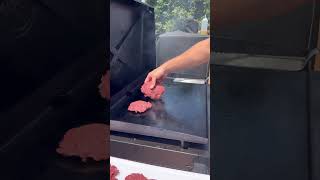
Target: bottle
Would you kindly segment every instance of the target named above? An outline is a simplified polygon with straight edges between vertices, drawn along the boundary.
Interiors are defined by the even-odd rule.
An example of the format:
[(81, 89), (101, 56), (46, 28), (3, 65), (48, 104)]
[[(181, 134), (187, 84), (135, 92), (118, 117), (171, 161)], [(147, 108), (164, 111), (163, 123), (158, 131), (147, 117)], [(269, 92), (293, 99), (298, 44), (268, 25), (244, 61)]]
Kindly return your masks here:
[(208, 20), (205, 14), (205, 18), (201, 21), (201, 25), (200, 34), (203, 35), (207, 35), (208, 33)]

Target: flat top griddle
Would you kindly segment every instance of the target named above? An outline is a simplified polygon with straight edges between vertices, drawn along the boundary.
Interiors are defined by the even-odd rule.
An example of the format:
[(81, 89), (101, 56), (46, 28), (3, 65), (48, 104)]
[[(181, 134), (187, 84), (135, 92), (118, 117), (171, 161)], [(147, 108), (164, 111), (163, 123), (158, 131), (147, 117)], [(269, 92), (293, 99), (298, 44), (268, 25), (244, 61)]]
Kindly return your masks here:
[[(174, 137), (175, 136), (190, 135), (196, 137), (200, 137), (204, 139), (208, 139), (207, 110), (207, 85), (203, 84), (196, 84), (176, 83), (168, 79), (163, 83), (166, 89), (165, 93), (160, 100), (154, 100), (144, 97), (140, 90), (142, 83), (133, 90), (132, 93), (128, 93), (111, 107), (111, 121), (118, 122), (121, 122), (123, 126), (122, 130), (126, 132), (126, 128), (132, 128), (133, 126), (124, 127), (127, 124), (131, 124), (138, 125), (136, 127), (143, 126), (145, 130), (151, 127), (159, 130), (159, 137), (162, 130), (167, 130), (171, 131), (166, 133), (173, 132), (173, 137), (175, 140), (179, 140), (179, 137)], [(151, 102), (153, 106), (151, 109), (144, 113), (138, 114), (128, 111), (127, 109), (130, 103), (137, 100), (143, 100)], [(146, 131), (144, 135), (154, 136), (158, 136), (157, 133)], [(111, 130), (114, 130), (113, 126), (111, 122)], [(139, 132), (133, 132), (139, 134)]]

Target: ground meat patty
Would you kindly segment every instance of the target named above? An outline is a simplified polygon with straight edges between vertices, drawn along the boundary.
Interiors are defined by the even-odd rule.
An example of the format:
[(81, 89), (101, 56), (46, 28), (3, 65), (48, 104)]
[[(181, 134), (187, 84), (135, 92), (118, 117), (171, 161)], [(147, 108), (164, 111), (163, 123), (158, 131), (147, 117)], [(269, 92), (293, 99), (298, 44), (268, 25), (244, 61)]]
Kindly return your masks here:
[(110, 165), (110, 180), (117, 180), (116, 176), (119, 174), (119, 171), (116, 166)]
[(133, 102), (129, 105), (128, 110), (131, 111), (138, 113), (138, 112), (141, 113), (145, 112), (146, 111), (152, 107), (152, 104), (149, 102), (147, 102), (140, 100)]
[(103, 75), (101, 79), (101, 83), (99, 85), (99, 91), (101, 96), (105, 99), (110, 99), (110, 74), (108, 70), (105, 75)]
[(149, 180), (142, 174), (134, 173), (129, 175), (124, 179), (127, 180)]
[(109, 156), (109, 126), (105, 124), (94, 123), (94, 124), (83, 125), (83, 126), (77, 128), (73, 128), (67, 131), (59, 145), (56, 151), (60, 154), (66, 156), (76, 156), (81, 157), (82, 161), (86, 162), (87, 158), (91, 158), (96, 161), (107, 160)]
[(150, 89), (151, 84), (149, 83), (151, 82), (147, 82), (143, 84), (141, 88), (141, 92), (147, 97), (151, 97), (149, 98), (156, 100), (160, 99), (163, 94), (164, 94), (165, 90), (164, 86), (163, 86), (159, 84), (155, 84), (157, 85), (152, 89)]

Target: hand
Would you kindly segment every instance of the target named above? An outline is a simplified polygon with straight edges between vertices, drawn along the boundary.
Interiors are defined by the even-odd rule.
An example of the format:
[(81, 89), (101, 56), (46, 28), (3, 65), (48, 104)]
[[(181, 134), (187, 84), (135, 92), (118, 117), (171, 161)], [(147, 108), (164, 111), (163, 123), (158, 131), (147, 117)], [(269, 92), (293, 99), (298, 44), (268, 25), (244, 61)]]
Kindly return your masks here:
[(167, 74), (164, 68), (160, 66), (160, 67), (157, 68), (150, 72), (147, 76), (145, 80), (145, 84), (146, 82), (150, 82), (151, 86), (150, 85), (150, 89), (153, 89), (158, 81), (158, 83), (162, 82), (167, 75)]

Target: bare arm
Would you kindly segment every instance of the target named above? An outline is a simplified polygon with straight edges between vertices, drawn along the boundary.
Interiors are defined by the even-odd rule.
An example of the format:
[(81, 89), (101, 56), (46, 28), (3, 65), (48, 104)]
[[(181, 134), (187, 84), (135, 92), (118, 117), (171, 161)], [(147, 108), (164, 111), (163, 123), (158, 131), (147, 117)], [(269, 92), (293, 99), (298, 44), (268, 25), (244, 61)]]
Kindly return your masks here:
[[(213, 28), (218, 27), (222, 27), (219, 25), (229, 24), (240, 23), (244, 21), (253, 20), (257, 18), (267, 18), (275, 16), (286, 13), (304, 4), (312, 2), (312, 0), (247, 0), (243, 1), (235, 0), (217, 0), (211, 3), (212, 14)], [(153, 88), (157, 81), (161, 81), (166, 75), (174, 71), (193, 67), (201, 64), (210, 60), (210, 39), (207, 39), (198, 43), (182, 54), (168, 61), (156, 69), (149, 73), (145, 81), (151, 81), (152, 83), (151, 88)]]
[(200, 65), (209, 61), (210, 57), (210, 38), (199, 42), (186, 51), (180, 55), (168, 61), (162, 65), (160, 66), (165, 69), (164, 70), (166, 74), (176, 71), (191, 68)]
[(146, 78), (145, 82), (149, 81), (153, 82), (151, 88), (153, 88), (157, 81), (162, 81), (165, 76), (170, 73), (177, 71), (194, 67), (200, 65), (209, 61), (210, 59), (210, 38), (207, 39), (202, 41), (201, 41), (194, 45), (189, 49), (180, 55), (174, 58), (169, 60), (165, 63), (148, 74), (147, 78)]

